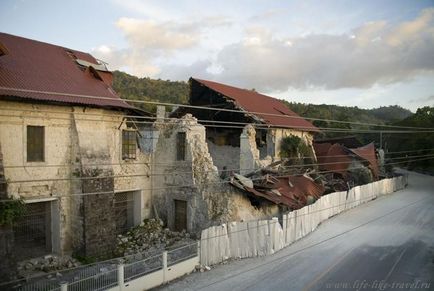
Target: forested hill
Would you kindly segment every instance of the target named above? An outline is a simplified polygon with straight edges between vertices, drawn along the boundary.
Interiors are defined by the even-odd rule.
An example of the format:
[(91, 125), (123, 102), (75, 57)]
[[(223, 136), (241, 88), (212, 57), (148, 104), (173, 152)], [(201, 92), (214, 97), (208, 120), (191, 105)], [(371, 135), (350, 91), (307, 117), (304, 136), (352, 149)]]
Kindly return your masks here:
[(354, 121), (364, 123), (370, 123), (381, 124), (397, 122), (414, 114), (409, 110), (396, 105), (371, 109), (363, 109), (356, 107), (349, 107), (334, 105), (329, 105), (323, 104), (319, 105), (290, 102), (284, 101), (293, 111), (302, 116), (312, 118), (330, 119), (344, 121)]
[[(171, 103), (177, 103), (186, 104), (188, 101), (188, 96), (189, 88), (186, 82), (173, 81), (157, 79), (152, 79), (147, 77), (143, 78), (139, 78), (120, 71), (113, 71), (114, 76), (113, 87), (118, 94), (124, 99), (141, 100)], [(142, 108), (148, 111), (154, 112), (156, 106), (152, 105), (135, 103), (134, 106)]]
[[(188, 100), (189, 87), (187, 82), (174, 81), (146, 78), (139, 78), (120, 71), (114, 71), (114, 82), (113, 86), (115, 90), (121, 97), (126, 99), (156, 101), (160, 102), (186, 104)], [(284, 101), (290, 108), (301, 116), (308, 117), (326, 119), (334, 119), (346, 121), (354, 121), (368, 123), (387, 123), (396, 122), (412, 115), (412, 112), (399, 106), (394, 106), (382, 107), (374, 109), (362, 109), (355, 107), (348, 107), (333, 105), (318, 105), (298, 103), (291, 103)], [(134, 104), (149, 111), (155, 111), (155, 106)], [(317, 122), (317, 125), (327, 125)]]
[(420, 131), (424, 128), (427, 128), (426, 132), (418, 132), (414, 132), (407, 134), (400, 135), (394, 134), (389, 134), (385, 136), (385, 141), (389, 150), (393, 152), (406, 151), (413, 150), (414, 152), (405, 154), (411, 157), (418, 157), (416, 158), (409, 158), (415, 161), (404, 165), (411, 170), (415, 170), (433, 175), (434, 175), (434, 134), (431, 130), (434, 126), (434, 107), (430, 107), (426, 106), (418, 109), (415, 114), (400, 121), (393, 124), (399, 126), (416, 127)]

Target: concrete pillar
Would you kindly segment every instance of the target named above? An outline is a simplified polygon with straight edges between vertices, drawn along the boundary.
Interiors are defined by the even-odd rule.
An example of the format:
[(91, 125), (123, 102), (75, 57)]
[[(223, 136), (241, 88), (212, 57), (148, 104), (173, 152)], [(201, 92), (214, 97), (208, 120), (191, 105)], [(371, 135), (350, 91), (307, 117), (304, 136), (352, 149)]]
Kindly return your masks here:
[(167, 282), (167, 274), (168, 270), (167, 265), (167, 251), (165, 251), (162, 253), (163, 269), (163, 283)]
[(63, 282), (61, 283), (60, 284), (60, 291), (67, 291), (68, 289), (68, 284), (67, 282)]
[(119, 290), (123, 290), (124, 284), (124, 266), (123, 264), (119, 264), (117, 267), (118, 273), (117, 271), (117, 275)]
[(159, 105), (157, 106), (156, 117), (157, 117), (156, 121), (159, 122), (164, 122), (164, 121), (166, 110), (165, 106)]

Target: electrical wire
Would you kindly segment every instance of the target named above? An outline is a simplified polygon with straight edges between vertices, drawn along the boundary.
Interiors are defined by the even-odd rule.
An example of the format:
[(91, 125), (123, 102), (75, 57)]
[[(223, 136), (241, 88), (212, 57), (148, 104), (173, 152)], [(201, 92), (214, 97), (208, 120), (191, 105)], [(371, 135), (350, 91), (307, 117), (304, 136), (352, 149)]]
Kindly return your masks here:
[[(24, 180), (15, 180), (0, 182), (0, 184), (28, 183), (33, 182), (54, 182), (63, 181), (86, 180), (98, 180), (105, 179), (124, 178), (133, 177), (131, 178), (141, 177), (162, 176), (167, 176), (167, 173), (147, 173), (145, 174), (119, 175), (98, 176), (92, 177), (86, 177), (64, 178), (38, 179)], [(308, 164), (296, 165), (291, 165), (285, 166), (285, 169), (314, 167), (315, 166), (335, 165), (345, 163), (342, 161), (337, 162), (315, 163)], [(416, 158), (425, 157), (433, 157), (434, 159), (434, 154), (430, 154), (426, 155), (421, 155), (411, 156), (397, 157), (389, 158), (389, 160), (402, 159)], [(232, 169), (234, 170), (226, 169), (225, 172), (243, 170), (261, 170), (253, 168), (254, 169), (248, 168), (250, 169)], [(184, 172), (176, 172), (177, 175), (186, 174), (193, 174), (193, 171), (186, 171)], [(217, 171), (211, 170), (204, 170), (200, 173), (214, 173)], [(282, 159), (281, 162), (285, 162)]]
[[(181, 188), (189, 188), (200, 187), (194, 183), (193, 184), (177, 185), (167, 185), (163, 187), (142, 188), (131, 190), (116, 190), (96, 192), (78, 193), (69, 193), (66, 195), (36, 196), (28, 198), (32, 199), (42, 199), (65, 198), (70, 198), (82, 196), (99, 195), (112, 195), (120, 192), (131, 191), (146, 191), (163, 190)], [(412, 162), (433, 159), (434, 157), (430, 157), (426, 158), (422, 158), (411, 160), (402, 161), (390, 163), (385, 163), (384, 166), (391, 165), (395, 165), (405, 163), (410, 163)], [(224, 180), (226, 181), (210, 182), (205, 183), (208, 185), (219, 185), (230, 184), (232, 181)], [(314, 173), (317, 174), (336, 173), (336, 171), (320, 171)], [(8, 199), (4, 199), (0, 201), (1, 202), (14, 202), (15, 200)], [(354, 167), (350, 170), (363, 169), (367, 167), (362, 166), (360, 167)], [(276, 178), (284, 178), (289, 175), (282, 175), (280, 176), (273, 176)], [(261, 180), (263, 178), (255, 178), (251, 181)]]
[(64, 96), (73, 97), (79, 97), (89, 99), (119, 101), (129, 102), (134, 103), (147, 104), (168, 106), (172, 106), (196, 109), (218, 111), (231, 112), (243, 114), (254, 115), (270, 116), (288, 118), (297, 119), (301, 119), (317, 121), (322, 121), (339, 123), (381, 127), (398, 128), (421, 129), (425, 130), (427, 129), (434, 130), (434, 128), (416, 127), (401, 126), (387, 125), (367, 123), (344, 121), (329, 119), (312, 118), (300, 116), (292, 116), (281, 114), (277, 114), (261, 112), (245, 111), (235, 109), (219, 108), (181, 104), (149, 101), (143, 100), (119, 99), (108, 97), (90, 95), (78, 94), (74, 94), (58, 92), (35, 90), (27, 89), (15, 88), (0, 86), (0, 89), (10, 91), (14, 91), (30, 93), (44, 94)]
[[(157, 166), (169, 166), (178, 167), (180, 166), (175, 164), (181, 164), (187, 161), (175, 161), (171, 163), (166, 163), (144, 162), (127, 162), (121, 163), (105, 163), (79, 164), (75, 165), (69, 164), (44, 164), (40, 165), (36, 164), (36, 165), (32, 164), (18, 165), (4, 165), (4, 168), (34, 168), (57, 167), (72, 167), (77, 166), (82, 167), (105, 166), (115, 166), (126, 167), (138, 165)], [(385, 155), (391, 155), (401, 153), (421, 152), (426, 151), (434, 151), (434, 148), (427, 149), (421, 149), (413, 150), (399, 151), (385, 152)], [(316, 158), (331, 158), (348, 157), (348, 155), (326, 155), (322, 156), (316, 156)], [(310, 156), (303, 156), (299, 157), (290, 157), (284, 159), (286, 160), (301, 160), (309, 158), (313, 158)], [(229, 170), (233, 170), (235, 171), (240, 169), (227, 169)], [(370, 156), (374, 157), (374, 155), (365, 155)], [(248, 168), (244, 170), (249, 170)]]
[[(320, 130), (326, 132), (356, 133), (380, 133), (389, 134), (412, 133), (434, 133), (434, 130), (427, 128), (421, 128), (418, 130), (382, 130), (362, 129), (327, 127), (316, 127)], [(190, 125), (188, 126), (195, 127), (219, 128), (238, 129), (244, 129), (246, 126), (226, 125), (220, 125), (214, 123), (223, 123), (236, 124), (237, 122), (216, 121), (210, 120), (198, 120), (198, 122), (204, 122), (213, 123), (212, 125), (206, 124), (201, 124), (201, 123)], [(301, 131), (310, 131), (311, 127), (299, 126), (277, 125), (270, 125), (258, 123), (244, 123), (238, 122), (238, 124), (247, 125), (254, 125), (256, 129), (262, 129), (267, 130), (271, 128), (278, 128), (297, 129)], [(87, 121), (104, 122), (119, 123), (119, 121), (113, 120), (90, 119), (86, 118), (62, 117), (45, 117), (44, 118), (59, 120), (80, 120)], [(136, 124), (146, 124), (150, 125), (167, 124), (167, 122), (156, 120), (158, 121), (135, 121)], [(0, 116), (7, 117), (32, 118), (39, 119), (43, 117), (39, 116), (26, 116), (7, 114), (0, 114)], [(123, 117), (122, 114), (118, 116), (119, 119)], [(158, 119), (156, 118), (151, 118), (151, 117), (147, 119)], [(47, 111), (48, 114), (53, 112)], [(165, 118), (167, 120), (171, 118)]]

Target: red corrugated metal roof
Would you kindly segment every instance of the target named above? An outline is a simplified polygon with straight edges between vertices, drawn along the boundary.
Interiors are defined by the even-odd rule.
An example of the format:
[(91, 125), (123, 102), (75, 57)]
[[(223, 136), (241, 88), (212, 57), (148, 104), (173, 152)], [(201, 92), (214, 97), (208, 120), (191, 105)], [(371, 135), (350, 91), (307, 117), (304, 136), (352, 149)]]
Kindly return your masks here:
[(372, 171), (375, 178), (377, 179), (379, 174), (379, 168), (376, 156), (375, 147), (374, 143), (370, 143), (370, 144), (357, 148), (351, 149), (349, 150), (351, 151), (355, 154), (363, 159), (367, 160), (369, 162), (369, 166)]
[[(86, 70), (82, 70), (75, 61), (74, 57), (96, 64), (98, 63), (94, 57), (87, 53), (73, 50), (62, 47), (4, 33), (0, 33), (0, 43), (7, 48), (7, 54), (0, 56), (0, 87), (13, 88), (9, 89), (0, 88), (0, 95), (42, 101), (60, 102), (64, 103), (130, 109), (134, 107), (121, 100), (111, 87), (109, 72), (98, 72), (103, 80), (98, 79)], [(48, 93), (41, 93), (29, 92), (33, 91), (43, 91)], [(75, 95), (86, 95), (89, 97), (80, 97)], [(99, 96), (108, 99), (98, 99)], [(30, 90), (25, 92), (19, 90)]]
[(324, 171), (328, 171), (341, 174), (344, 178), (348, 176), (348, 168), (352, 161), (352, 159), (347, 150), (343, 145), (337, 144), (324, 143), (322, 144), (314, 143), (314, 148), (317, 158), (320, 170)]
[[(258, 117), (265, 123), (278, 127), (282, 127), (297, 128), (301, 130), (317, 132), (320, 130), (319, 129), (306, 120), (302, 118), (294, 112), (289, 109), (284, 103), (277, 99), (256, 92), (227, 85), (211, 81), (192, 78), (194, 80), (214, 91), (221, 94), (234, 101), (240, 109), (249, 112), (261, 112), (253, 114)], [(272, 115), (266, 115), (268, 114), (274, 114)]]
[(278, 191), (281, 195), (277, 194), (271, 190), (257, 188), (251, 188), (244, 186), (244, 190), (248, 191), (256, 196), (261, 197), (274, 203), (285, 205), (293, 209), (299, 209), (307, 204), (307, 196), (311, 196), (318, 200), (325, 191), (324, 186), (316, 183), (310, 179), (304, 176), (286, 176), (284, 177), (275, 178), (277, 182), (273, 185), (272, 189)]
[(351, 153), (355, 154), (359, 158), (365, 160), (369, 162), (369, 167), (372, 171), (375, 179), (377, 179), (379, 174), (379, 169), (375, 151), (375, 145), (372, 143), (361, 147), (355, 148), (348, 148), (342, 145), (337, 143), (333, 144), (329, 143), (314, 143), (314, 149), (317, 156), (318, 161), (320, 169), (328, 171), (335, 173), (339, 173), (346, 177), (348, 176), (348, 168), (352, 161)]

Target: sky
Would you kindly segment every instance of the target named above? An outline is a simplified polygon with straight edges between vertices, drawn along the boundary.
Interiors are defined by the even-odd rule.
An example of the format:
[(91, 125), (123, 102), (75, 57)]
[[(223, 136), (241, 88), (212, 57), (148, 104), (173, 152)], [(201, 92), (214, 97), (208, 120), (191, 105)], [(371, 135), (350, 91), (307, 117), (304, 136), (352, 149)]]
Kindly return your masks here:
[(119, 69), (135, 76), (187, 81), (191, 76), (258, 91), (265, 94), (290, 101), (320, 104), (334, 104), (367, 108), (391, 105), (399, 105), (414, 111), (421, 106), (434, 106), (434, 0), (406, 1), (395, 0), (359, 1), (344, 0), (302, 1), (242, 0), (199, 1), (187, 0), (170, 1), (138, 0), (77, 0), (73, 1), (51, 0), (0, 0), (0, 31), (87, 52), (108, 63), (111, 70)]

